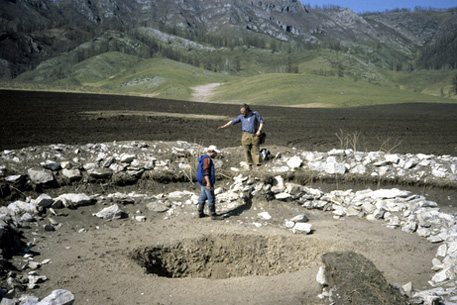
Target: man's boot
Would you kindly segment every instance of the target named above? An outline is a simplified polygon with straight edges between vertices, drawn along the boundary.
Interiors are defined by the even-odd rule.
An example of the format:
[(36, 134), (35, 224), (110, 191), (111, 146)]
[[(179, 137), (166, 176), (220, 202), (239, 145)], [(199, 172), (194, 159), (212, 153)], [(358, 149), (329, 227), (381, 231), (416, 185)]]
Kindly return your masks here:
[(213, 206), (209, 206), (210, 214), (212, 220), (219, 220), (220, 218), (218, 214), (216, 213), (216, 209), (215, 205), (211, 205)]
[(203, 218), (207, 216), (208, 215), (204, 214), (204, 203), (199, 203), (198, 206), (198, 216), (199, 218)]

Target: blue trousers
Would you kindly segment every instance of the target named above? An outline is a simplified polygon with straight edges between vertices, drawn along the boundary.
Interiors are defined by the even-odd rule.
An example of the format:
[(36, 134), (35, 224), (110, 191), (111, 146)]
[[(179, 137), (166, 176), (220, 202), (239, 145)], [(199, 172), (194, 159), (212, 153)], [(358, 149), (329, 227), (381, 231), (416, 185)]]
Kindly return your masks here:
[(208, 206), (212, 206), (215, 204), (215, 200), (214, 187), (210, 187), (212, 188), (209, 190), (205, 187), (207, 186), (201, 186), (201, 196), (199, 200), (199, 204), (204, 204), (207, 199), (208, 201)]

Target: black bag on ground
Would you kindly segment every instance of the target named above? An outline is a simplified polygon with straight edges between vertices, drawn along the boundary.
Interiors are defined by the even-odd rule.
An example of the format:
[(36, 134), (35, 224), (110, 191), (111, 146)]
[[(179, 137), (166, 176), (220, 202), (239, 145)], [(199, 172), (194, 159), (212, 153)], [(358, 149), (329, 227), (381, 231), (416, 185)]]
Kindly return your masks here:
[(259, 136), (259, 144), (264, 144), (266, 139), (266, 134), (265, 132), (261, 132), (261, 134)]
[(267, 161), (273, 159), (273, 156), (269, 150), (265, 148), (262, 148), (260, 151), (260, 155), (263, 161)]

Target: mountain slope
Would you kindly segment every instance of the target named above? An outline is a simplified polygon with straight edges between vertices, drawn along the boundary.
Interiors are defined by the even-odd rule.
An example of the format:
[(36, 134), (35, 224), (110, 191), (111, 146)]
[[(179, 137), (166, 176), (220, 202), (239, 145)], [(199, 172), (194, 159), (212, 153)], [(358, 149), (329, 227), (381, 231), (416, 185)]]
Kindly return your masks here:
[[(176, 99), (189, 99), (192, 95), (192, 87), (217, 82), (228, 83), (218, 88), (222, 91), (226, 88), (240, 92), (237, 98), (255, 103), (266, 100), (262, 92), (269, 91), (270, 104), (303, 104), (301, 97), (306, 96), (306, 87), (300, 85), (303, 79), (317, 78), (323, 86), (311, 86), (315, 92), (306, 98), (319, 104), (352, 105), (399, 101), (426, 100), (414, 93), (399, 94), (397, 88), (426, 93), (438, 97), (437, 101), (450, 96), (455, 92), (452, 81), (457, 60), (457, 30), (457, 14), (452, 11), (421, 11), (366, 15), (358, 15), (348, 9), (309, 9), (297, 0), (275, 0), (257, 1), (235, 0), (136, 0), (132, 1), (114, 0), (0, 0), (2, 7), (0, 14), (0, 79), (14, 86), (39, 86), (47, 88), (56, 87), (62, 89), (156, 95)], [(417, 68), (445, 68), (449, 70), (436, 70), (431, 78)], [(325, 100), (319, 100), (317, 90), (325, 91), (329, 88)], [(255, 80), (263, 79), (268, 83), (267, 87), (257, 86)], [(229, 101), (235, 98), (220, 93), (220, 101)], [(393, 93), (392, 101), (379, 97)], [(288, 80), (295, 87), (287, 89)]]
[(2, 79), (10, 79), (27, 70), (33, 69), (42, 61), (73, 49), (83, 43), (100, 36), (108, 30), (120, 31), (126, 34), (133, 29), (144, 27), (165, 31), (187, 37), (192, 40), (221, 45), (256, 45), (260, 47), (276, 48), (277, 43), (305, 44), (309, 46), (329, 46), (333, 48), (343, 48), (350, 52), (357, 52), (362, 59), (386, 68), (390, 68), (397, 63), (414, 59), (420, 49), (443, 39), (451, 30), (443, 30), (444, 25), (457, 25), (457, 15), (450, 12), (414, 12), (367, 16), (360, 16), (348, 9), (339, 9), (327, 10), (306, 8), (302, 3), (296, 0), (277, 0), (257, 1), (235, 0), (194, 0), (190, 1), (170, 0), (137, 0), (133, 1), (113, 0), (93, 0), (89, 1), (77, 0), (0, 0), (2, 8), (0, 15), (0, 28), (2, 32), (0, 43), (2, 74)]

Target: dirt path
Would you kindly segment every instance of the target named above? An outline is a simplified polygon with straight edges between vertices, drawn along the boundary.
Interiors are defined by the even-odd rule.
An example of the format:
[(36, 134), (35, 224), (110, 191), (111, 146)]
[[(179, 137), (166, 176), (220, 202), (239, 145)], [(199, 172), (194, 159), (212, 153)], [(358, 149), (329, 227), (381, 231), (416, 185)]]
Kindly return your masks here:
[(211, 98), (214, 94), (213, 90), (218, 87), (222, 85), (222, 83), (211, 83), (209, 84), (208, 84), (191, 88), (192, 89), (194, 90), (192, 97), (192, 101), (199, 102), (212, 102)]

